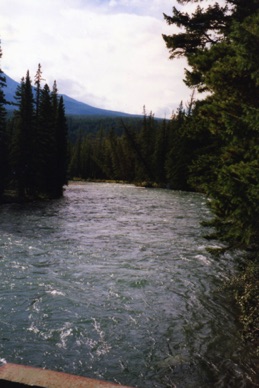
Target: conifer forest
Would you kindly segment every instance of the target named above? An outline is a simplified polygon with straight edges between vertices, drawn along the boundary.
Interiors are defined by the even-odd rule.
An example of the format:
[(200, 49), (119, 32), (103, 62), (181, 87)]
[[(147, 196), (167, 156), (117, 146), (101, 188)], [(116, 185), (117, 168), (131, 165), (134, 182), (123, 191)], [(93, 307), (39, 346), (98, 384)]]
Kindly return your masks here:
[(62, 195), (63, 187), (67, 182), (67, 128), (63, 98), (58, 96), (56, 81), (51, 91), (47, 83), (42, 89), (41, 85), (42, 77), (41, 65), (39, 64), (35, 77), (35, 82), (33, 87), (29, 72), (21, 80), (15, 96), (16, 102), (13, 117), (7, 120), (6, 104), (4, 92), (5, 80), (3, 73), (1, 73), (0, 84), (0, 146), (1, 150), (0, 179), (0, 198), (7, 195), (20, 200), (40, 198), (57, 198)]

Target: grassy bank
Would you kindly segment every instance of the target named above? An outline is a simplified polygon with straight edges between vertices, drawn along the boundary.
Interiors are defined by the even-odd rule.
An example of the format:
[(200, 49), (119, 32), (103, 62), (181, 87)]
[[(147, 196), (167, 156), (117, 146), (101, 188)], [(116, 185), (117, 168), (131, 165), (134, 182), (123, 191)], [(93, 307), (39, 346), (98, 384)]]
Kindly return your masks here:
[(259, 358), (259, 275), (258, 252), (252, 260), (248, 260), (242, 267), (237, 275), (233, 277), (228, 285), (240, 310), (239, 318), (243, 329), (242, 334), (244, 341), (249, 342), (255, 348), (256, 354)]

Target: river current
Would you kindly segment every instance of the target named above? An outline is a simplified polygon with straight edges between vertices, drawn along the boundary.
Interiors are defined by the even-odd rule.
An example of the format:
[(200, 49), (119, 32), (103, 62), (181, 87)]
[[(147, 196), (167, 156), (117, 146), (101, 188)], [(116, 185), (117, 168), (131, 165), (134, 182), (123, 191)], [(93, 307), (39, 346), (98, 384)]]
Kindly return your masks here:
[(237, 252), (216, 256), (208, 248), (219, 246), (219, 242), (206, 240), (204, 236), (210, 231), (199, 223), (211, 217), (205, 198), (199, 194), (156, 189), (144, 189), (129, 185), (98, 183), (77, 183), (69, 186), (60, 200), (22, 204), (5, 204), (0, 207), (0, 360), (51, 369), (119, 383), (139, 388), (160, 387), (194, 388), (221, 387), (247, 387), (254, 386), (253, 352), (242, 343), (237, 320), (237, 314), (223, 283), (235, 272)]

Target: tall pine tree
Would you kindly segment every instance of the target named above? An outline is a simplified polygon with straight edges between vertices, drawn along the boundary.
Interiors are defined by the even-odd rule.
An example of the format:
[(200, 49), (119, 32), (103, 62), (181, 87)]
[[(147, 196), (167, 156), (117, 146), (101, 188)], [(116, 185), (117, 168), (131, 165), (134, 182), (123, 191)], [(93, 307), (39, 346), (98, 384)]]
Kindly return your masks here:
[[(213, 168), (215, 180), (207, 187), (208, 193), (213, 198), (212, 205), (221, 234), (225, 238), (247, 245), (258, 242), (259, 232), (259, 195), (258, 120), (259, 110), (258, 99), (259, 91), (258, 72), (259, 54), (258, 50), (259, 42), (258, 20), (259, 7), (258, 0), (227, 0), (222, 6), (217, 3), (204, 7), (198, 6), (193, 14), (181, 12), (173, 7), (173, 16), (164, 15), (167, 23), (182, 28), (179, 33), (164, 37), (172, 58), (183, 56), (187, 58), (190, 68), (186, 73), (185, 81), (188, 86), (195, 87), (200, 91), (208, 91), (210, 95), (206, 99), (200, 111), (201, 116), (205, 117), (210, 131), (218, 140), (220, 147), (216, 164)], [(190, 0), (178, 0), (182, 4), (188, 4)]]
[(37, 127), (36, 147), (37, 155), (37, 185), (40, 189), (40, 193), (47, 196), (52, 196), (52, 191), (55, 184), (56, 176), (55, 160), (56, 154), (55, 123), (50, 88), (46, 83), (40, 93), (38, 110)]
[(17, 108), (14, 115), (14, 128), (11, 149), (11, 155), (10, 162), (12, 166), (12, 174), (19, 198), (23, 198), (27, 195), (34, 195), (35, 185), (35, 170), (34, 149), (35, 145), (34, 140), (34, 131), (35, 127), (34, 112), (34, 103), (32, 87), (29, 71), (27, 71), (26, 78), (22, 78), (21, 82), (16, 92)]
[[(68, 157), (67, 134), (68, 131), (63, 98), (62, 95), (59, 99), (57, 109), (57, 117), (55, 129), (56, 154), (56, 179), (55, 196), (61, 196), (63, 191), (63, 186), (68, 184), (68, 179), (67, 173), (68, 165)], [(55, 105), (53, 108), (55, 109)]]
[[(1, 62), (0, 65), (0, 200), (3, 195), (5, 188), (7, 173), (7, 149), (6, 126), (6, 112), (5, 105), (6, 103), (4, 91), (4, 87), (6, 87), (6, 80), (3, 72), (1, 68)], [(0, 42), (0, 62), (2, 57), (1, 41)]]

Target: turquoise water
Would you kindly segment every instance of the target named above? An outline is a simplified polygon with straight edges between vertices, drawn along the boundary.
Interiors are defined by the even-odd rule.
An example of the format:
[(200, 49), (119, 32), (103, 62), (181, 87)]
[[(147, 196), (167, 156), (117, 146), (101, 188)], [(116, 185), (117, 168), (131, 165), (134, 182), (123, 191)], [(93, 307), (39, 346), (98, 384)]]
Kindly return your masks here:
[(59, 200), (28, 204), (10, 204), (0, 206), (0, 358), (4, 361), (47, 368), (115, 382), (136, 387), (249, 387), (255, 377), (252, 349), (246, 349), (242, 344), (236, 317), (237, 313), (222, 285), (235, 270), (235, 254), (227, 253), (221, 257), (212, 256), (206, 248), (220, 246), (218, 241), (210, 242), (203, 237), (209, 231), (200, 225), (201, 221), (210, 217), (205, 198), (198, 194), (155, 189), (144, 189), (133, 186), (101, 183), (78, 183), (68, 187), (63, 198)]

